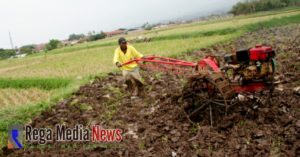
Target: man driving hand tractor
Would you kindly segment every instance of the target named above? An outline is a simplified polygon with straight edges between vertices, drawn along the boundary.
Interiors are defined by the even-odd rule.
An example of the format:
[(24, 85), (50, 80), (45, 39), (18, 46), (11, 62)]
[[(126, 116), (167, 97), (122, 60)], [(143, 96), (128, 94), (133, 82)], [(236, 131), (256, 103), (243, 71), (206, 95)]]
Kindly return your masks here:
[(118, 39), (119, 46), (115, 51), (114, 55), (113, 62), (116, 66), (122, 70), (122, 74), (124, 78), (127, 89), (131, 92), (133, 96), (141, 95), (143, 91), (144, 82), (143, 81), (141, 76), (140, 76), (138, 64), (135, 62), (129, 64), (123, 65), (121, 64), (123, 64), (134, 59), (138, 59), (143, 57), (143, 55), (136, 50), (133, 46), (127, 44), (127, 42), (125, 38), (122, 37)]

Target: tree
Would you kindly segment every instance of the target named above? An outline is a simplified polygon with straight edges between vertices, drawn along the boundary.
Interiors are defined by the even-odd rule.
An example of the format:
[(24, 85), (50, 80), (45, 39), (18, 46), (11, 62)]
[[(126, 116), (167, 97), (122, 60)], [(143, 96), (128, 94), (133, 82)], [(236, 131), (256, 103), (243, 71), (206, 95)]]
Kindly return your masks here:
[(97, 33), (93, 30), (91, 31), (90, 31), (87, 33), (89, 37), (90, 36), (95, 35)]
[(61, 41), (55, 39), (51, 39), (47, 45), (46, 45), (45, 49), (48, 51), (55, 49), (61, 46)]
[(283, 2), (287, 5), (290, 6), (300, 6), (300, 0), (280, 0)]
[(24, 54), (31, 54), (35, 52), (34, 49), (35, 49), (35, 45), (24, 45), (26, 46), (22, 46), (20, 49), (20, 52)]
[(15, 50), (9, 49), (0, 49), (0, 59), (6, 59), (16, 55), (16, 54)]
[(154, 26), (149, 24), (148, 22), (144, 24), (142, 26), (140, 26), (146, 30), (151, 30)]
[(69, 41), (78, 40), (83, 38), (86, 36), (83, 34), (72, 34), (70, 35), (69, 36), (69, 40), (68, 38)]
[(144, 29), (147, 30), (152, 30), (153, 26), (151, 25), (147, 25), (147, 27), (146, 25)]
[(287, 6), (291, 6), (300, 5), (300, 0), (245, 0), (247, 1), (237, 3), (237, 4), (233, 6), (230, 12), (231, 13), (235, 15), (246, 14), (247, 14), (259, 11), (266, 11), (278, 8), (282, 8)]
[(104, 39), (106, 36), (106, 35), (102, 30), (101, 32), (96, 34), (92, 35), (89, 36), (89, 41), (95, 41), (100, 39)]

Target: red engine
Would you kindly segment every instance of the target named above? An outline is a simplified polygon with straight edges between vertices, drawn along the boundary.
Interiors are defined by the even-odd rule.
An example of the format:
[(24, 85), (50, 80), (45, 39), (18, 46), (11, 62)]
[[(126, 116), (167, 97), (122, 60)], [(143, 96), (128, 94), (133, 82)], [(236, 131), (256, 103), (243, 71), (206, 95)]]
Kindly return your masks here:
[(272, 49), (271, 47), (259, 45), (255, 45), (257, 46), (255, 48), (251, 48), (249, 51), (249, 55), (250, 61), (266, 61), (270, 59), (275, 57), (275, 53)]
[(245, 50), (241, 50), (236, 52), (236, 54), (226, 55), (225, 58), (226, 65), (225, 66), (225, 72), (230, 80), (233, 82), (240, 82), (243, 84), (246, 82), (254, 82), (269, 81), (273, 76), (275, 68), (275, 61), (272, 59), (275, 57), (275, 53), (272, 48), (273, 47), (258, 45), (256, 47)]

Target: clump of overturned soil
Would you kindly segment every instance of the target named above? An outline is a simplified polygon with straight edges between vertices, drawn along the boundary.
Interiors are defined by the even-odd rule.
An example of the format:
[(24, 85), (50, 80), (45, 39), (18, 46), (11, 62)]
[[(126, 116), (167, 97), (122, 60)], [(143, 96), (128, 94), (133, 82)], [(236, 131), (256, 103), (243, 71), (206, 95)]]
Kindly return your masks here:
[[(122, 142), (114, 144), (110, 143), (88, 147), (91, 143), (78, 143), (73, 147), (64, 148), (61, 143), (51, 143), (43, 148), (29, 148), (10, 152), (3, 147), (3, 155), (17, 156), (119, 156), (219, 156), (300, 156), (300, 118), (300, 96), (293, 91), (293, 87), (299, 86), (300, 73), (300, 36), (300, 25), (292, 25), (283, 27), (268, 29), (246, 34), (237, 40), (229, 43), (219, 44), (207, 49), (202, 49), (197, 52), (185, 54), (193, 57), (197, 60), (207, 53), (215, 52), (229, 52), (236, 49), (253, 47), (256, 43), (262, 43), (273, 46), (277, 54), (278, 66), (276, 78), (280, 83), (273, 95), (271, 103), (264, 103), (255, 108), (246, 102), (231, 109), (228, 115), (216, 119), (214, 128), (205, 122), (191, 123), (183, 111), (182, 88), (186, 79), (177, 76), (147, 72), (141, 72), (147, 84), (145, 97), (132, 99), (123, 86), (121, 75), (112, 73), (104, 78), (96, 78), (93, 83), (83, 86), (69, 98), (59, 103), (32, 120), (32, 127), (48, 127), (52, 128), (57, 124), (65, 124), (71, 127), (77, 124), (87, 126), (98, 124), (106, 128), (122, 128), (125, 134)], [(267, 93), (261, 97), (267, 97)]]

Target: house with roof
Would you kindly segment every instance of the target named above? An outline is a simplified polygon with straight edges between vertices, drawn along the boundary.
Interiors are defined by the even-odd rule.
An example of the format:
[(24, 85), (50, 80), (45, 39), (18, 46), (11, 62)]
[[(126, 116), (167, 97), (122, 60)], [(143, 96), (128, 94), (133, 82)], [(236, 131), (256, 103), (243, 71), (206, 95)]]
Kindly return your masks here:
[(115, 30), (110, 32), (104, 32), (108, 38), (109, 37), (110, 37), (118, 35), (125, 34), (126, 32), (126, 30), (124, 29), (117, 29), (119, 30)]

